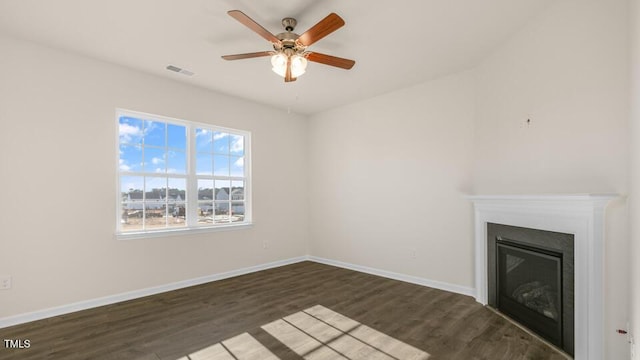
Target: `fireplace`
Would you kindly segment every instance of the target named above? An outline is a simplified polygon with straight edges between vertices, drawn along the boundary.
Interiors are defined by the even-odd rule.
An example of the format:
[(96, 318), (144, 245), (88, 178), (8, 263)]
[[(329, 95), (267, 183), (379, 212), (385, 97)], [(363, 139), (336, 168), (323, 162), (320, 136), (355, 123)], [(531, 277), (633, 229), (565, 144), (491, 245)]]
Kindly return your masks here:
[(574, 256), (573, 235), (527, 228), (487, 223), (487, 254), (492, 254), (488, 258), (488, 278), (489, 299), (488, 304), (550, 342), (569, 354), (574, 355)]
[(497, 309), (518, 321), (561, 348), (563, 343), (562, 332), (562, 278), (561, 274), (562, 260), (562, 254), (523, 246), (503, 240), (499, 238), (497, 242)]
[[(536, 229), (556, 233), (573, 235), (573, 251), (559, 250), (544, 244), (532, 244), (525, 241), (526, 245), (562, 253), (562, 264), (563, 272), (566, 267), (568, 255), (573, 256), (574, 277), (573, 292), (567, 291), (566, 276), (562, 280), (562, 296), (563, 300), (562, 317), (563, 333), (569, 326), (573, 326), (574, 340), (574, 359), (579, 360), (604, 360), (604, 285), (603, 281), (604, 227), (605, 208), (617, 195), (571, 194), (569, 195), (479, 195), (467, 197), (474, 203), (475, 223), (475, 297), (478, 302), (487, 305), (491, 302), (495, 303), (495, 289), (491, 289), (489, 280), (497, 276), (496, 271), (487, 265), (496, 258), (496, 244), (488, 232), (488, 224), (501, 224), (518, 228)], [(574, 297), (573, 311), (565, 311), (566, 302), (565, 298), (569, 293)], [(521, 238), (512, 234), (495, 234), (501, 238), (521, 243)], [(566, 313), (574, 314), (573, 320), (566, 320)], [(567, 341), (563, 334), (563, 342)]]

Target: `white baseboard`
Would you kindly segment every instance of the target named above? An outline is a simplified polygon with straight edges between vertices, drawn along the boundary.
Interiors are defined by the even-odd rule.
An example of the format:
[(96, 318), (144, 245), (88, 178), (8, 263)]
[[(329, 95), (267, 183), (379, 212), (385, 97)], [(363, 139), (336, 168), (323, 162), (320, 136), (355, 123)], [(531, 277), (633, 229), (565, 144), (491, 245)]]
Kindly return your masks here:
[(206, 276), (128, 292), (69, 304), (8, 317), (0, 318), (0, 329), (29, 322), (112, 304), (202, 284), (234, 277), (260, 271), (292, 264), (304, 261), (311, 261), (383, 277), (461, 294), (469, 296), (475, 296), (475, 290), (471, 288), (422, 278), (338, 261), (307, 255), (258, 265)]
[(70, 304), (2, 318), (0, 318), (0, 328), (3, 328), (52, 317), (79, 311), (130, 300), (175, 290), (219, 280), (230, 278), (255, 272), (283, 266), (308, 260), (308, 255), (299, 257), (262, 264), (230, 271), (167, 284), (94, 299), (72, 303)]
[(433, 288), (469, 296), (474, 297), (476, 293), (474, 288), (457, 285), (408, 275), (359, 265), (313, 256), (309, 256), (308, 260), (324, 264), (343, 268), (356, 271), (370, 274), (401, 281)]

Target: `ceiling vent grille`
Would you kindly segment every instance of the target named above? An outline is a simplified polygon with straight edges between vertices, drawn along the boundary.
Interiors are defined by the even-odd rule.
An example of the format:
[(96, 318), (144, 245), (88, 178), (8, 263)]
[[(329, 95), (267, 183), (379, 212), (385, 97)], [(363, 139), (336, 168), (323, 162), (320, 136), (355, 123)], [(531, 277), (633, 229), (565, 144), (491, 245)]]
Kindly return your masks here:
[(172, 65), (169, 65), (165, 68), (168, 70), (182, 74), (187, 76), (191, 76), (195, 74), (194, 73), (188, 70)]

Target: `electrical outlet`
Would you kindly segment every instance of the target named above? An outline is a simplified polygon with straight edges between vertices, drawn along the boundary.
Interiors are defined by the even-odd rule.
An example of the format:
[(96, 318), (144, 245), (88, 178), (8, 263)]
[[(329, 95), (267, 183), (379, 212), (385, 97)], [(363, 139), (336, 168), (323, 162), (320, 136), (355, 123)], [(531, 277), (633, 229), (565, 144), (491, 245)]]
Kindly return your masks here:
[(1, 277), (0, 278), (0, 290), (4, 290), (12, 288), (11, 287), (11, 276), (3, 276)]
[(267, 249), (268, 248), (268, 244), (267, 240), (263, 240), (263, 249)]

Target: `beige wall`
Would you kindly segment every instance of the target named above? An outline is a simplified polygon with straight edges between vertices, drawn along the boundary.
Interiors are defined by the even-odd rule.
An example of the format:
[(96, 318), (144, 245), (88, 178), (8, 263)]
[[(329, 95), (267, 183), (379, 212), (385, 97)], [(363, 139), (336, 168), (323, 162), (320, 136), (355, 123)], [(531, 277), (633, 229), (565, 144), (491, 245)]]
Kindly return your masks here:
[(631, 235), (630, 264), (631, 268), (630, 285), (630, 333), (635, 338), (634, 353), (633, 359), (640, 359), (640, 348), (638, 344), (640, 333), (640, 220), (640, 0), (631, 0), (631, 9), (630, 13), (631, 29), (630, 45), (631, 53), (631, 129), (630, 133), (631, 143), (631, 172), (630, 215)]
[(469, 192), (471, 185), (470, 175), (473, 141), (474, 94), (472, 73), (462, 73), (339, 108), (312, 117), (309, 128), (310, 162), (311, 255), (473, 288), (472, 215), (471, 205), (463, 196)]
[[(90, 59), (0, 36), (0, 68), (4, 69), (0, 82), (0, 155), (2, 199), (0, 210), (0, 274), (13, 275), (13, 289), (0, 293), (0, 318), (72, 303), (175, 282), (308, 254), (306, 142), (307, 126), (305, 118), (267, 107)], [(115, 111), (117, 107), (252, 131), (253, 161), (254, 226), (250, 229), (174, 237), (122, 241), (114, 240), (116, 182)], [(263, 241), (267, 241), (269, 247), (263, 250)]]
[[(479, 194), (606, 193), (628, 194), (628, 51), (627, 0), (566, 0), (558, 2), (506, 43), (477, 69), (477, 87), (476, 140), (474, 168), (474, 192)], [(626, 201), (617, 201), (609, 206), (606, 222), (605, 267), (605, 330), (607, 359), (627, 359), (628, 355), (624, 337), (616, 334), (615, 329), (626, 327), (628, 292), (628, 226)]]

